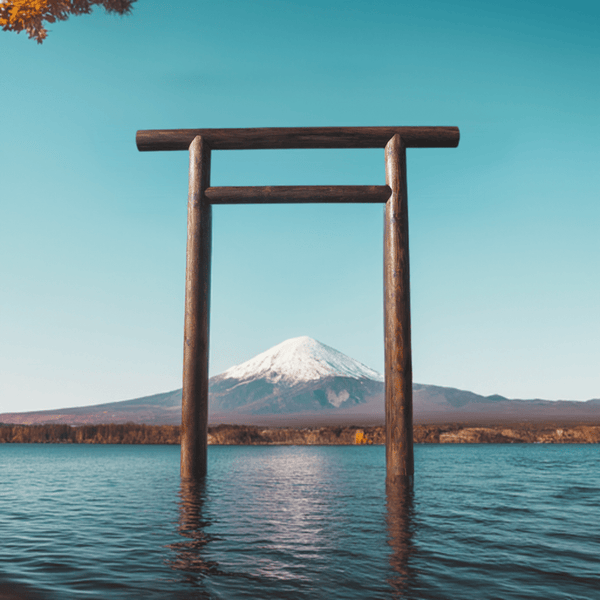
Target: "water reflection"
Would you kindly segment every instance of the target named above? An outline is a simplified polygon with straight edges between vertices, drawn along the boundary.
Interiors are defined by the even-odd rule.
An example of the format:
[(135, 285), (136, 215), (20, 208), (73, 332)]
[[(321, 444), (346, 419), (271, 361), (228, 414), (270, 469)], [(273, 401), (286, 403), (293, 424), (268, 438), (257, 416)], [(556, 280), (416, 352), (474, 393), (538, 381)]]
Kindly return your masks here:
[(253, 506), (247, 506), (246, 511), (264, 524), (261, 536), (267, 535), (271, 552), (269, 563), (264, 565), (264, 571), (281, 579), (304, 579), (308, 581), (309, 577), (296, 570), (292, 576), (289, 567), (295, 562), (294, 557), (301, 553), (303, 558), (318, 557), (332, 546), (325, 532), (327, 525), (331, 520), (330, 506), (326, 501), (328, 472), (321, 457), (312, 452), (306, 452), (299, 449), (285, 454), (271, 453), (264, 462), (263, 477), (252, 498)]
[(411, 590), (415, 590), (416, 574), (411, 566), (410, 561), (414, 548), (412, 537), (414, 532), (414, 495), (412, 481), (402, 480), (386, 481), (386, 498), (387, 512), (386, 517), (388, 533), (388, 543), (392, 550), (389, 560), (392, 568), (395, 573), (388, 581), (392, 589), (392, 598), (408, 598)]
[[(203, 515), (203, 511), (206, 500), (206, 484), (204, 479), (194, 480), (182, 479), (179, 494), (179, 518), (177, 526), (179, 534), (188, 540), (166, 546), (175, 552), (175, 558), (166, 562), (171, 568), (193, 574), (205, 575), (217, 572), (218, 567), (216, 562), (207, 560), (206, 555), (206, 547), (211, 537), (205, 532), (205, 528), (210, 524)], [(197, 577), (189, 576), (189, 582), (195, 581)]]

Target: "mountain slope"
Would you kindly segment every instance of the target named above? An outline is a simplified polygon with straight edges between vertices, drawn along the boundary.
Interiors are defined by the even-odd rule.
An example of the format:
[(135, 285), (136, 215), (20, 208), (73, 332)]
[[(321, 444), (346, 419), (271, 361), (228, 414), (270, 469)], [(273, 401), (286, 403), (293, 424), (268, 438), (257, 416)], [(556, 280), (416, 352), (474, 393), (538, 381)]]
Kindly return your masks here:
[[(332, 348), (307, 337), (289, 339), (209, 380), (209, 422), (287, 426), (338, 424), (376, 425), (384, 423), (384, 381), (380, 374)], [(527, 421), (538, 422), (556, 420), (568, 422), (600, 421), (600, 399), (583, 402), (532, 400), (511, 400), (497, 395), (485, 397), (474, 393), (453, 388), (420, 384), (413, 384), (414, 421), (418, 423), (451, 422), (504, 422)], [(181, 424), (181, 389), (132, 400), (58, 410), (0, 414), (0, 423), (48, 423), (87, 424), (132, 422), (151, 424)]]
[(47, 423), (60, 423), (72, 425), (110, 423), (123, 423), (130, 422), (150, 424), (181, 424), (182, 389), (140, 398), (97, 405), (20, 413), (0, 413), (0, 423), (28, 424)]

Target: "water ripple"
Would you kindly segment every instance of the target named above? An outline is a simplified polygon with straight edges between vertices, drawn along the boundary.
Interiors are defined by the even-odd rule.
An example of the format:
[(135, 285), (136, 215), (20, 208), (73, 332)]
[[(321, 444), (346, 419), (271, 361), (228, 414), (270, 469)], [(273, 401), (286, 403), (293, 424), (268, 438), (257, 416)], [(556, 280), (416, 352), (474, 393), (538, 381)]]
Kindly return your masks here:
[(600, 549), (600, 448), (596, 446), (488, 445), (452, 446), (416, 446), (415, 486), (385, 486), (385, 450), (381, 447), (210, 447), (208, 477), (202, 482), (179, 481), (179, 447), (163, 446), (2, 445), (0, 451), (0, 600), (85, 598), (262, 599), (413, 599), (592, 600), (600, 587), (598, 560)]

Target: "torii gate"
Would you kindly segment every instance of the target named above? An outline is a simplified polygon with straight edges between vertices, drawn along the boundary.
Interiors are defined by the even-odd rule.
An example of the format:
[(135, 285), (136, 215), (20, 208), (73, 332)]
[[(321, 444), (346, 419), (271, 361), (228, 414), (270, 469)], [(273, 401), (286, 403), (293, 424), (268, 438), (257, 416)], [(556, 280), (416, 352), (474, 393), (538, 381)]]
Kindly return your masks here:
[[(414, 472), (413, 447), (412, 389), (408, 226), (406, 168), (406, 147), (458, 147), (460, 131), (455, 127), (323, 127), (317, 128), (189, 129), (183, 130), (142, 130), (137, 132), (136, 143), (140, 151), (190, 150), (186, 275), (181, 452), (181, 478), (194, 478), (206, 475), (207, 456), (209, 332), (212, 204), (287, 203), (386, 203), (384, 234), (385, 419), (386, 427), (386, 468), (388, 482), (411, 480)], [(257, 149), (313, 149), (318, 148), (385, 148), (386, 186), (306, 186), (210, 187), (210, 159), (212, 150)]]

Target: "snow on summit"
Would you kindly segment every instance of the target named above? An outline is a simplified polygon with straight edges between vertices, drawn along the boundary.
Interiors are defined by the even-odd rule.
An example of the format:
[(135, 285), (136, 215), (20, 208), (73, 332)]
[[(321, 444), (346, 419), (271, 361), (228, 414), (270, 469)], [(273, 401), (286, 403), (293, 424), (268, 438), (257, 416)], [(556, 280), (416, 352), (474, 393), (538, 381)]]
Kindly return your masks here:
[(290, 385), (297, 383), (316, 380), (326, 377), (347, 377), (357, 379), (366, 378), (377, 381), (383, 381), (382, 375), (359, 362), (338, 351), (307, 336), (303, 336), (287, 340), (243, 363), (230, 368), (220, 375), (224, 379), (233, 379), (244, 380), (252, 378), (264, 378), (271, 383), (280, 383)]

